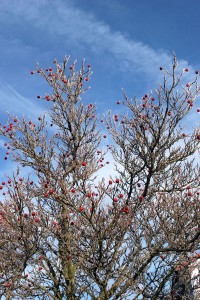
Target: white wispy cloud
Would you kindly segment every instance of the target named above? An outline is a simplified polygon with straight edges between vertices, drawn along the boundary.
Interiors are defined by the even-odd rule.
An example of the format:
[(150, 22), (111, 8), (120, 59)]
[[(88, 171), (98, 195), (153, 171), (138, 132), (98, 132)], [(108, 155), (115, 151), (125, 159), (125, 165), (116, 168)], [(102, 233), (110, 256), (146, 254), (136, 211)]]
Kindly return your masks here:
[(37, 105), (30, 100), (21, 95), (18, 91), (8, 84), (0, 82), (0, 104), (1, 102), (0, 108), (0, 112), (4, 113), (7, 111), (12, 114), (16, 116), (22, 116), (23, 114), (27, 116), (34, 117), (39, 117), (37, 116), (43, 112), (43, 111), (42, 107)]
[[(54, 38), (59, 47), (59, 39), (66, 40), (66, 45), (70, 45), (70, 44), (79, 46), (83, 45), (88, 46), (90, 50), (98, 56), (104, 55), (115, 60), (117, 68), (121, 71), (127, 72), (127, 69), (135, 74), (142, 73), (143, 75), (157, 80), (158, 76), (158, 68), (160, 65), (170, 67), (173, 56), (163, 49), (154, 49), (148, 45), (146, 45), (140, 41), (136, 41), (123, 35), (120, 31), (113, 31), (109, 25), (99, 20), (93, 15), (91, 13), (85, 12), (76, 6), (73, 5), (73, 2), (68, 0), (64, 1), (60, 0), (55, 1), (51, 0), (41, 0), (43, 1), (34, 0), (30, 1), (20, 0), (2, 0), (0, 6), (0, 16), (4, 17), (10, 14), (21, 19), (30, 24), (34, 27), (49, 34), (49, 38)], [(185, 59), (179, 61), (180, 68), (190, 67), (190, 70), (194, 70)]]

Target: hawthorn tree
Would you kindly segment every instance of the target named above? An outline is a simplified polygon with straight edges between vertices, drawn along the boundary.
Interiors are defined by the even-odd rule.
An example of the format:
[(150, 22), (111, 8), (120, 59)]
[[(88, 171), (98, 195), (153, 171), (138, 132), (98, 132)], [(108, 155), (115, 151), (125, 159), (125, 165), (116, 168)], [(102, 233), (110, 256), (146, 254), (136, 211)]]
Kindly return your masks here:
[[(44, 70), (40, 66), (30, 74), (37, 73), (45, 79), (50, 87), (50, 92), (43, 97), (37, 95), (38, 101), (46, 100), (49, 104), (48, 115), (38, 116), (38, 120), (33, 120), (9, 115), (8, 123), (0, 127), (1, 134), (7, 148), (6, 161), (9, 155), (18, 166), (12, 177), (5, 177), (0, 188), (2, 192), (0, 215), (0, 291), (1, 299), (92, 299), (96, 300), (117, 299), (173, 299), (179, 291), (171, 289), (173, 274), (186, 265), (192, 266), (192, 260), (199, 248), (200, 223), (199, 186), (200, 171), (197, 159), (199, 153), (200, 127), (183, 131), (183, 121), (193, 108), (195, 98), (199, 95), (198, 70), (194, 76), (194, 81), (183, 85), (181, 83), (188, 71), (187, 67), (178, 74), (175, 55), (170, 73), (160, 67), (164, 80), (155, 91), (145, 95), (142, 99), (129, 99), (124, 91), (124, 100), (116, 103), (128, 111), (125, 115), (107, 113), (101, 127), (95, 114), (96, 108), (94, 104), (86, 104), (80, 99), (91, 76), (91, 67), (83, 64), (80, 70), (76, 72), (76, 62), (69, 66), (69, 57), (65, 57), (62, 65), (55, 60), (52, 67)], [(98, 178), (98, 171), (107, 167), (106, 157), (107, 152), (112, 154), (118, 176), (106, 180)], [(109, 136), (113, 142), (105, 151), (102, 142), (107, 136), (101, 132), (104, 124)]]

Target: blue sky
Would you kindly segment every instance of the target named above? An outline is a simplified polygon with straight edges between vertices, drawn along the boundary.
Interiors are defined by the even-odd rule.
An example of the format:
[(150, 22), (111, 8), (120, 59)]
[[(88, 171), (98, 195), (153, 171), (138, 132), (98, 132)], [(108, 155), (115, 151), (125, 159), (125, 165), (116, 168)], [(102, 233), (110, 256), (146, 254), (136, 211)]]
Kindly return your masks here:
[(130, 97), (140, 97), (155, 87), (160, 78), (159, 65), (170, 68), (172, 57), (172, 52), (175, 51), (179, 60), (180, 68), (189, 67), (188, 77), (193, 76), (195, 70), (200, 68), (200, 53), (199, 24), (200, 4), (199, 0), (193, 0), (192, 4), (185, 0), (139, 0), (31, 0), (0, 0), (0, 61), (1, 65), (0, 72), (0, 113), (2, 123), (6, 121), (6, 110), (19, 116), (24, 114), (34, 118), (45, 108), (35, 97), (39, 94), (43, 94), (49, 89), (41, 78), (30, 75), (30, 70), (35, 69), (37, 61), (44, 68), (50, 66), (55, 57), (61, 62), (64, 56), (70, 54), (72, 61), (77, 58), (80, 63), (83, 58), (92, 65), (93, 75), (90, 83), (91, 89), (87, 95), (88, 102), (96, 102), (98, 110), (100, 114), (110, 109), (116, 110), (116, 101), (122, 99), (122, 86)]
[(79, 61), (83, 58), (91, 64), (94, 73), (91, 83), (92, 88), (91, 94), (100, 107), (121, 97), (121, 87), (125, 88), (132, 96), (140, 94), (155, 86), (159, 75), (158, 68), (162, 64), (168, 66), (171, 62), (171, 55), (174, 50), (179, 59), (183, 61), (183, 65), (191, 64), (194, 69), (198, 68), (200, 61), (200, 43), (198, 39), (198, 19), (200, 11), (200, 4), (198, 0), (194, 0), (192, 6), (185, 0), (168, 1), (164, 0), (139, 1), (129, 0), (53, 0), (0, 0), (0, 58), (1, 62), (0, 75), (0, 85), (8, 84), (20, 94), (31, 101), (41, 88), (42, 80), (36, 80), (29, 77), (29, 70), (35, 67), (36, 62), (40, 62), (41, 66), (49, 66), (55, 57), (61, 60), (65, 54), (71, 54), (72, 60), (76, 57)]

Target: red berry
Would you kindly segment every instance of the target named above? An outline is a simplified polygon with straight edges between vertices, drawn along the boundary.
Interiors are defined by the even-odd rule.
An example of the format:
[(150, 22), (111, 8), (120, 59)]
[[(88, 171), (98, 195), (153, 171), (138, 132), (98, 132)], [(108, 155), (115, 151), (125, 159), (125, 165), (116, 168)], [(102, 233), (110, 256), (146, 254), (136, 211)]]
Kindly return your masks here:
[(185, 68), (185, 72), (188, 72), (188, 68)]
[(9, 287), (10, 285), (11, 284), (7, 283), (6, 282), (5, 287)]
[(106, 138), (106, 135), (103, 135), (103, 138)]
[(111, 185), (113, 183), (112, 180), (109, 180), (109, 184)]
[(163, 68), (161, 67), (158, 69), (163, 70)]
[(4, 189), (3, 188), (3, 186), (0, 186), (0, 190)]
[(121, 181), (118, 179), (116, 179), (115, 182), (118, 183)]
[(195, 74), (199, 74), (199, 71), (197, 70), (196, 69)]
[(54, 220), (53, 225), (56, 226), (57, 224), (56, 220), (55, 222)]
[(119, 196), (119, 198), (123, 198), (124, 195), (120, 193)]
[(11, 182), (11, 180), (8, 180), (9, 185)]
[(123, 212), (128, 213), (129, 213), (129, 207), (127, 205), (125, 208), (124, 206)]
[(86, 76), (85, 81), (88, 81), (90, 79), (87, 77)]
[(86, 162), (84, 160), (82, 163), (82, 166), (86, 166)]
[(118, 106), (121, 102), (119, 101), (117, 101)]
[(79, 208), (80, 213), (81, 212), (85, 209), (81, 206)]
[(34, 71), (30, 71), (30, 74), (33, 75), (34, 73)]
[(37, 218), (39, 217), (35, 218), (35, 222), (38, 223), (39, 222), (39, 218)]
[(186, 137), (186, 134), (184, 133), (181, 135), (184, 137)]
[(75, 189), (73, 187), (71, 190), (72, 193), (75, 193)]
[(40, 272), (43, 268), (41, 267), (39, 267)]
[(38, 95), (37, 98), (40, 99), (42, 97)]
[(32, 212), (31, 215), (34, 216), (36, 215), (36, 212)]
[(48, 95), (44, 97), (46, 98), (45, 99), (48, 101), (50, 101), (50, 96)]
[(44, 193), (44, 197), (48, 197), (48, 193)]
[(118, 201), (117, 197), (116, 199), (115, 197), (113, 200), (114, 203), (117, 203)]
[(54, 190), (52, 188), (49, 192), (49, 194), (53, 194), (54, 192)]

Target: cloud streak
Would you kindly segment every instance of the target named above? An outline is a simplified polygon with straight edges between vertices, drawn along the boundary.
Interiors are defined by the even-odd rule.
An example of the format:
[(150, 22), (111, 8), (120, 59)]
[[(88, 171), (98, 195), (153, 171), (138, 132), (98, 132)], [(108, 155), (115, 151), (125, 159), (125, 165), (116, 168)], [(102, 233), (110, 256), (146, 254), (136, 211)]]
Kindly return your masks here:
[[(111, 30), (110, 26), (97, 19), (91, 14), (87, 13), (76, 7), (74, 7), (72, 1), (57, 1), (47, 0), (37, 1), (13, 0), (12, 2), (7, 0), (2, 2), (0, 16), (5, 18), (8, 17), (8, 10), (10, 15), (15, 18), (19, 18), (30, 24), (39, 30), (46, 32), (59, 43), (59, 40), (63, 40), (66, 39), (66, 43), (79, 46), (84, 45), (88, 47), (90, 51), (99, 56), (103, 55), (115, 60), (117, 68), (125, 72), (132, 71), (136, 74), (141, 73), (146, 76), (157, 80), (158, 76), (159, 76), (157, 70), (160, 65), (167, 66), (171, 65), (172, 55), (161, 49), (155, 50), (139, 41), (135, 41), (126, 37), (120, 32), (116, 32)], [(188, 67), (188, 62), (184, 60), (179, 61), (180, 68)]]
[(17, 92), (13, 87), (8, 84), (6, 84), (0, 83), (0, 99), (1, 103), (0, 107), (0, 111), (4, 113), (7, 111), (12, 114), (21, 116), (22, 114), (27, 115), (31, 117), (36, 117), (43, 112), (43, 111), (42, 107), (37, 105), (30, 101), (30, 99), (27, 99)]

